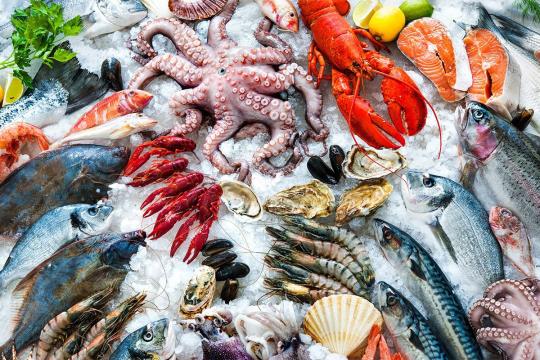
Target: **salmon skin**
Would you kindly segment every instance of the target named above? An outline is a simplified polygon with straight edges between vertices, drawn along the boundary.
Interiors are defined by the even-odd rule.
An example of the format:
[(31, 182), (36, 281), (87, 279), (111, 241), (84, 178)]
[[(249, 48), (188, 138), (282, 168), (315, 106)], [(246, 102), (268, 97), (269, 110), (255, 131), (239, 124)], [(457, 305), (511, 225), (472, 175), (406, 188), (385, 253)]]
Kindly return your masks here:
[(435, 19), (429, 18), (424, 18), (411, 22), (401, 33), (397, 41), (398, 47), (433, 84), (437, 89), (440, 95), (445, 101), (452, 102), (463, 99), (467, 90), (471, 84), (472, 80), (463, 43), (453, 35), (443, 23)]

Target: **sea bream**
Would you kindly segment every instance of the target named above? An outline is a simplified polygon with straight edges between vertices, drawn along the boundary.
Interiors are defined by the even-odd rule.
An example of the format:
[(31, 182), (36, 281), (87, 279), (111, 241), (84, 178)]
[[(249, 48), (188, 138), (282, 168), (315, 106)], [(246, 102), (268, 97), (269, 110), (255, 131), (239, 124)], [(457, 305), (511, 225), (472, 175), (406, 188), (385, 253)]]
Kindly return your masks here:
[(495, 206), (501, 206), (507, 208), (523, 222), (530, 236), (535, 237), (540, 231), (540, 139), (531, 134), (530, 136), (516, 129), (502, 118), (480, 103), (470, 102), (465, 109), (458, 107), (456, 114), (456, 127), (459, 138), (460, 149), (463, 159), (463, 178), (465, 186), (471, 189), (487, 210)]
[(9, 175), (0, 185), (0, 233), (19, 233), (39, 219), (43, 214), (52, 209), (69, 204), (84, 203), (94, 204), (99, 200), (107, 195), (109, 185), (119, 177), (128, 160), (130, 152), (126, 147), (111, 147), (95, 145), (75, 145), (62, 147), (58, 149), (45, 152), (22, 165)]
[(373, 224), (375, 235), (381, 247), (385, 257), (395, 269), (395, 276), (400, 278), (411, 293), (415, 295), (421, 302), (428, 316), (427, 321), (441, 342), (447, 347), (449, 359), (472, 360), (479, 360), (483, 359), (479, 346), (475, 338), (463, 308), (454, 292), (450, 283), (441, 269), (424, 248), (415, 241), (412, 237), (395, 226), (379, 219), (374, 219)]
[(68, 242), (74, 240), (98, 234), (104, 231), (109, 224), (108, 220), (113, 208), (104, 204), (91, 205), (85, 204), (73, 204), (54, 209), (46, 213), (27, 229), (12, 249), (9, 256), (0, 272), (0, 289), (4, 289), (11, 281), (23, 277), (35, 267), (52, 255), (61, 247)]
[(21, 351), (37, 340), (41, 331), (50, 319), (68, 309), (77, 303), (105, 289), (118, 289), (124, 279), (130, 270), (129, 263), (133, 255), (138, 252), (140, 246), (145, 246), (145, 234), (142, 230), (123, 234), (117, 233), (102, 234), (69, 243), (39, 265), (23, 279), (19, 283), (13, 292), (12, 305), (15, 311), (13, 319), (15, 326), (10, 339), (0, 347), (0, 353), (10, 359), (12, 346)]
[(165, 360), (172, 360), (176, 359), (175, 352), (175, 334), (173, 326), (168, 319), (161, 319), (148, 324), (131, 333), (125, 338), (111, 355), (109, 360), (135, 360), (142, 359)]
[(406, 207), (410, 212), (425, 214), (433, 214), (430, 224), (433, 232), (447, 250), (450, 257), (462, 270), (472, 283), (477, 284), (480, 289), (484, 289), (494, 282), (504, 278), (504, 274), (501, 249), (491, 230), (488, 215), (477, 198), (461, 185), (447, 178), (414, 170), (410, 170), (403, 176), (404, 180), (401, 184), (401, 193)]
[(416, 309), (412, 303), (408, 300), (399, 292), (390, 285), (385, 282), (380, 282), (375, 285), (373, 296), (373, 304), (381, 311), (384, 321), (384, 325), (391, 335), (394, 344), (398, 349), (404, 360), (447, 360), (448, 357), (443, 345), (435, 335), (427, 322), (426, 318)]

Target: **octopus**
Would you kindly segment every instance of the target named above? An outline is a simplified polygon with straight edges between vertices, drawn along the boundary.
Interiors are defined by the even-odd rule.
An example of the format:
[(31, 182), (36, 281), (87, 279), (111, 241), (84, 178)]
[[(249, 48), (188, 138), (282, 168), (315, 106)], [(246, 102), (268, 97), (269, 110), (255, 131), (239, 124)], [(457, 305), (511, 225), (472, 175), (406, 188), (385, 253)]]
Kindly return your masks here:
[(472, 326), (475, 331), (478, 342), (492, 352), (500, 353), (505, 359), (534, 360), (540, 360), (540, 280), (528, 278), (520, 281), (507, 279), (496, 282), (486, 289), (484, 297), (473, 305), (469, 313), (469, 318)]
[[(229, 161), (220, 149), (220, 145), (231, 138), (238, 139), (250, 138), (262, 132), (270, 135), (269, 141), (253, 154), (252, 165), (262, 173), (273, 176), (291, 173), (299, 164), (303, 157), (302, 151), (309, 156), (308, 139), (323, 143), (326, 154), (325, 140), (330, 132), (321, 119), (322, 97), (313, 80), (302, 67), (293, 62), (293, 52), (289, 45), (277, 35), (270, 32), (272, 24), (268, 19), (263, 19), (254, 33), (255, 38), (264, 47), (242, 48), (227, 34), (226, 27), (238, 4), (239, 0), (229, 0), (222, 11), (210, 21), (206, 45), (201, 41), (193, 29), (177, 19), (157, 19), (149, 22), (141, 30), (135, 42), (142, 56), (136, 57), (144, 65), (134, 73), (128, 88), (143, 88), (156, 77), (162, 74), (174, 79), (183, 88), (170, 96), (169, 107), (184, 121), (172, 129), (173, 135), (185, 135), (196, 132), (202, 127), (203, 113), (212, 115), (214, 123), (203, 145), (203, 154), (221, 173), (228, 174), (239, 173), (239, 178), (244, 178), (249, 172), (249, 165), (244, 161)], [(292, 87), (298, 90), (306, 102), (306, 122), (310, 127), (301, 134), (297, 132), (294, 110), (290, 102), (281, 97)], [(158, 34), (162, 34), (174, 43), (178, 53), (159, 54), (152, 46), (152, 38)], [(282, 154), (291, 149), (291, 154), (282, 166), (274, 165), (270, 160)]]

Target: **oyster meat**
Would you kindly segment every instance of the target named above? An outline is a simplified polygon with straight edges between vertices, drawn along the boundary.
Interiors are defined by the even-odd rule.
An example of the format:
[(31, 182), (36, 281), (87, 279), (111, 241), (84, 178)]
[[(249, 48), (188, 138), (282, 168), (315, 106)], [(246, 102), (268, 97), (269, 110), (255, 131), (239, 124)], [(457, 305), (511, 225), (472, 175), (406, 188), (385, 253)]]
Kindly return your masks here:
[(221, 199), (227, 208), (236, 215), (239, 219), (244, 220), (252, 221), (260, 219), (262, 215), (262, 209), (260, 201), (249, 185), (242, 182), (231, 180), (220, 181), (223, 192)]
[(330, 188), (319, 180), (315, 180), (306, 184), (294, 186), (277, 193), (266, 200), (263, 206), (265, 210), (271, 213), (279, 215), (301, 215), (307, 218), (322, 217), (330, 215), (334, 206), (335, 198)]
[(382, 205), (389, 197), (393, 190), (393, 186), (386, 180), (382, 178), (362, 182), (355, 187), (343, 193), (336, 211), (336, 223), (339, 227), (356, 217), (369, 215), (374, 210)]
[(182, 296), (179, 309), (181, 314), (187, 318), (194, 318), (196, 314), (200, 313), (204, 310), (211, 306), (216, 288), (216, 281), (215, 270), (211, 267), (203, 265), (197, 269), (188, 283), (183, 296)]
[(346, 160), (343, 165), (343, 169), (344, 175), (348, 178), (352, 178), (362, 180), (368, 180), (382, 177), (406, 167), (407, 165), (407, 161), (399, 152), (385, 149), (381, 150), (368, 149), (363, 152), (353, 145), (351, 149), (347, 154)]

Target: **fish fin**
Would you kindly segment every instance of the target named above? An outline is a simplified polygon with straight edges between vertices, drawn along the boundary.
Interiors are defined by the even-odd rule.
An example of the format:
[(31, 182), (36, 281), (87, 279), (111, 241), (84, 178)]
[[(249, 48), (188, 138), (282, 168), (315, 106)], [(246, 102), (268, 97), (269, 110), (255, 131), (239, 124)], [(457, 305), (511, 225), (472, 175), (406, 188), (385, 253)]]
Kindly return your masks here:
[(423, 353), (425, 353), (425, 349), (419, 337), (414, 331), (410, 331), (409, 340), (413, 345)]
[(81, 218), (78, 213), (74, 212), (70, 214), (70, 219), (72, 227), (75, 228), (83, 229), (86, 228), (86, 224), (85, 223)]
[(534, 56), (534, 51), (540, 48), (540, 34), (534, 30), (530, 29), (507, 17), (494, 14), (491, 14), (492, 19), (494, 19), (498, 27), (499, 27), (506, 38), (515, 45), (530, 53), (531, 56)]
[(474, 183), (475, 177), (476, 172), (478, 168), (478, 166), (474, 160), (466, 160), (462, 167), (460, 177), (460, 181), (459, 181), (465, 188), (469, 190), (472, 189)]
[[(82, 69), (78, 59), (75, 57), (64, 63), (54, 60), (51, 66), (42, 65), (34, 80), (34, 84), (38, 84), (44, 80), (53, 79), (57, 79), (61, 83), (63, 88), (69, 92), (68, 106), (65, 114), (69, 114), (91, 103), (105, 95), (109, 88), (109, 82), (92, 73), (85, 69)], [(70, 47), (68, 42), (64, 42), (58, 47), (71, 51)]]
[(444, 248), (446, 248), (449, 253), (450, 257), (455, 261), (453, 262), (457, 262), (457, 256), (454, 248), (450, 240), (437, 219), (436, 223), (435, 224), (431, 226), (432, 231), (436, 238), (443, 244)]
[(478, 14), (478, 19), (477, 23), (475, 27), (477, 28), (481, 28), (489, 30), (499, 37), (499, 39), (506, 40), (506, 39), (502, 34), (500, 30), (496, 25), (487, 10), (480, 1), (472, 5), (475, 6)]
[(39, 265), (35, 268), (17, 284), (12, 293), (11, 304), (12, 314), (12, 319), (11, 319), (13, 326), (17, 326), (20, 322), (23, 314), (22, 313), (23, 306), (28, 298), (29, 294), (30, 293), (37, 278), (38, 273), (41, 271), (42, 267)]
[(524, 133), (533, 144), (536, 148), (537, 149), (535, 150), (540, 149), (540, 136), (538, 136), (534, 134), (528, 132), (524, 132)]
[(416, 260), (412, 259), (411, 260), (411, 271), (419, 278), (425, 281), (427, 281), (427, 279), (424, 272), (421, 267)]

